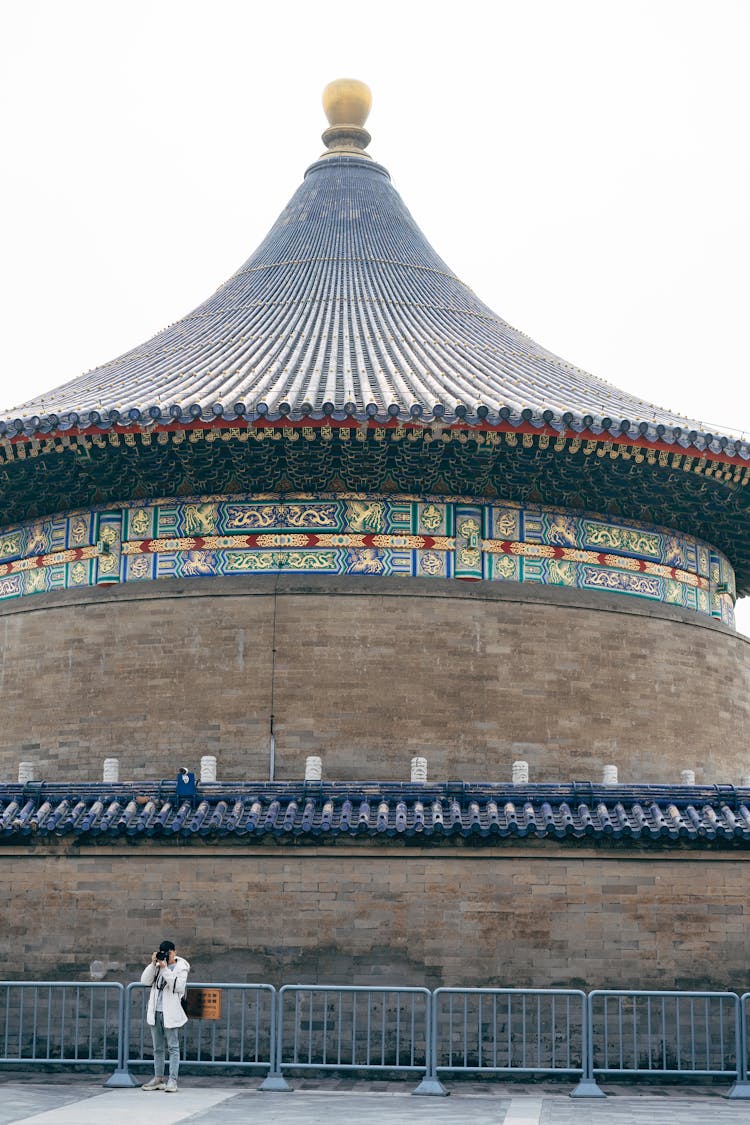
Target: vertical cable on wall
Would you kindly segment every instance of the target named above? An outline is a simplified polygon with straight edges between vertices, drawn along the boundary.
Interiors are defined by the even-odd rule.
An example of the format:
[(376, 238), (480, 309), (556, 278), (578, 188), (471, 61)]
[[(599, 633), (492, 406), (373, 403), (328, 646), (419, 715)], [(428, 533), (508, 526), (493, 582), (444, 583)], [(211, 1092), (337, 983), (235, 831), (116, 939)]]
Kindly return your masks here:
[(269, 737), (269, 781), (275, 781), (275, 743), (274, 720), (275, 686), (276, 635), (277, 594), (280, 575), (277, 571), (274, 584), (273, 601), (272, 632), (272, 656), (270, 702)]

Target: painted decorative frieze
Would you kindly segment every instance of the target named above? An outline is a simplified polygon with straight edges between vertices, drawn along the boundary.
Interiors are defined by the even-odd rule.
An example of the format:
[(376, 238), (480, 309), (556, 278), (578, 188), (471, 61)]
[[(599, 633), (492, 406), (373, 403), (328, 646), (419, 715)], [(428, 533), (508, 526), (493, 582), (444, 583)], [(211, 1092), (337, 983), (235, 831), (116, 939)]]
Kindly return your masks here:
[(676, 605), (733, 624), (735, 593), (733, 569), (725, 557), (709, 544), (665, 529), (541, 506), (523, 506), (507, 503), (481, 504), (459, 497), (374, 497), (362, 495), (243, 495), (174, 499), (81, 511), (0, 530), (0, 599), (108, 583), (267, 573), (301, 573), (433, 577), (473, 580), (529, 582), (618, 593)]

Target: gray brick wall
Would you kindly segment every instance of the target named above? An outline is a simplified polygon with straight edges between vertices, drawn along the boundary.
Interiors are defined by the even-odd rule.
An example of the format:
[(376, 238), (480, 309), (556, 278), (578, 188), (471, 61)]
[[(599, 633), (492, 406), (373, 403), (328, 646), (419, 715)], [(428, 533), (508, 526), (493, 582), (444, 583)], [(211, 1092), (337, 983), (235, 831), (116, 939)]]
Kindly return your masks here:
[(193, 964), (194, 979), (208, 979), (405, 984), (749, 988), (750, 984), (747, 887), (750, 854), (687, 852), (662, 853), (566, 847), (544, 841), (533, 847), (515, 843), (495, 850), (447, 847), (425, 850), (397, 846), (283, 847), (120, 845), (82, 851), (72, 842), (4, 850), (0, 873), (5, 939), (0, 950), (0, 977), (88, 978), (91, 961), (107, 960), (128, 965), (117, 979), (132, 980), (159, 939), (170, 936)]
[(43, 595), (0, 607), (0, 706), (0, 780), (15, 780), (18, 760), (34, 760), (39, 775), (53, 781), (99, 780), (104, 757), (119, 757), (122, 780), (170, 776), (178, 764), (197, 766), (202, 753), (217, 754), (220, 779), (267, 779), (272, 667), (278, 778), (302, 776), (306, 754), (321, 754), (325, 777), (333, 779), (408, 779), (411, 756), (426, 755), (431, 779), (509, 780), (513, 759), (529, 760), (532, 780), (600, 779), (603, 764), (616, 763), (624, 781), (678, 781), (680, 768), (693, 768), (698, 782), (732, 783), (750, 770), (747, 748), (750, 711), (750, 643), (723, 626), (637, 599), (517, 584), (388, 579), (283, 578), (169, 580), (121, 588)]

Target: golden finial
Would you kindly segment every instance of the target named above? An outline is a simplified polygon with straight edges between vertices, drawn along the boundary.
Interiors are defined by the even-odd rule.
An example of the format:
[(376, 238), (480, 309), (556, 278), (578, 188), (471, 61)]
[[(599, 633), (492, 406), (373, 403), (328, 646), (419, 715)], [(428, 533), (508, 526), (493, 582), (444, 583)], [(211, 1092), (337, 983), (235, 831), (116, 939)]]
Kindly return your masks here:
[(342, 78), (333, 81), (326, 86), (322, 96), (323, 105), (330, 127), (323, 133), (322, 138), (328, 150), (324, 155), (350, 154), (370, 158), (369, 154), (364, 151), (371, 139), (370, 134), (364, 128), (372, 103), (371, 91), (367, 85), (355, 79)]

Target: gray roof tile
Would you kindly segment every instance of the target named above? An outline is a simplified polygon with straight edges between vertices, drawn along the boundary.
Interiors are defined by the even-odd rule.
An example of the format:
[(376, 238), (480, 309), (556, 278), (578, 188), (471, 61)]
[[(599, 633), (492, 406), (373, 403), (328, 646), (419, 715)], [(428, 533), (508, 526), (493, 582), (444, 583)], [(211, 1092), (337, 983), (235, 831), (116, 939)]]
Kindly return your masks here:
[[(18, 406), (0, 428), (45, 431), (77, 424), (202, 418), (338, 416), (475, 418), (478, 407), (486, 407), (488, 422), (521, 420), (522, 410), (536, 426), (546, 422), (581, 430), (585, 416), (594, 429), (619, 433), (622, 421), (656, 439), (656, 425), (666, 428), (665, 441), (680, 441), (690, 429), (700, 433), (703, 426), (625, 393), (559, 358), (501, 319), (455, 276), (425, 239), (381, 166), (362, 156), (329, 156), (313, 164), (271, 231), (248, 261), (202, 305), (148, 341), (95, 370)], [(750, 448), (739, 442), (737, 452), (750, 458)]]
[(227, 838), (288, 843), (300, 839), (321, 842), (357, 837), (429, 844), (451, 839), (490, 843), (508, 838), (630, 843), (655, 847), (686, 842), (696, 845), (750, 846), (750, 790), (730, 787), (642, 786), (599, 787), (584, 783), (515, 786), (448, 783), (441, 785), (358, 783), (231, 783), (201, 787), (194, 802), (175, 797), (174, 782), (75, 786), (42, 783), (0, 786), (0, 844), (60, 838), (159, 840), (202, 838), (215, 841)]

